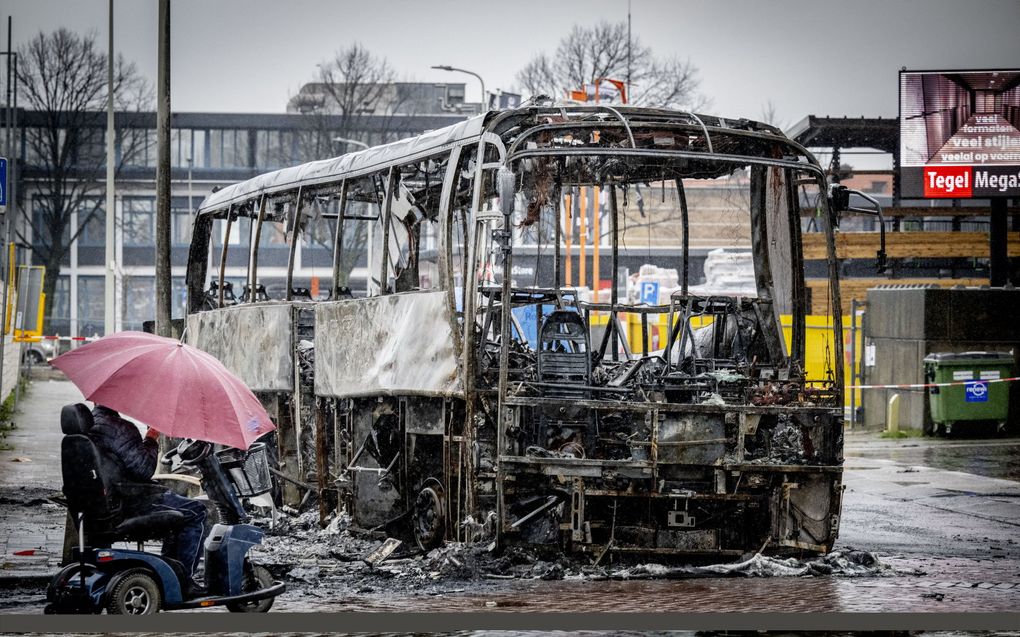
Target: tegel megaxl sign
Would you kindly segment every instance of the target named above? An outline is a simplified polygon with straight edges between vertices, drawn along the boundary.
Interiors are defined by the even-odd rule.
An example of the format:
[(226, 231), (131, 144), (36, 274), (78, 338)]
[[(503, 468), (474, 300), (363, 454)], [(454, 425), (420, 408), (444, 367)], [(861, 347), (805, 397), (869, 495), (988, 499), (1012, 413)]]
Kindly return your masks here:
[(1020, 69), (979, 71), (900, 71), (900, 196), (904, 198), (979, 198), (1020, 196)]

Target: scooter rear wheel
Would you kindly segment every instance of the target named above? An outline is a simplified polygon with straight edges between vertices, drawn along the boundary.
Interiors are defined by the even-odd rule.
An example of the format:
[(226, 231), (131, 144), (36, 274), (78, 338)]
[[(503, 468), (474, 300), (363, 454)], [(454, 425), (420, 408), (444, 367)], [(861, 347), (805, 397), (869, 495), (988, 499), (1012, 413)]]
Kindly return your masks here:
[[(264, 567), (246, 562), (244, 579), (242, 585), (242, 593), (254, 592), (272, 586), (274, 582), (271, 573)], [(243, 613), (264, 613), (269, 611), (274, 602), (275, 598), (271, 597), (263, 600), (244, 602), (233, 602), (226, 604), (229, 611)]]
[(116, 584), (108, 600), (107, 609), (110, 614), (154, 614), (160, 610), (162, 601), (159, 587), (153, 577), (143, 571), (137, 571), (127, 575)]

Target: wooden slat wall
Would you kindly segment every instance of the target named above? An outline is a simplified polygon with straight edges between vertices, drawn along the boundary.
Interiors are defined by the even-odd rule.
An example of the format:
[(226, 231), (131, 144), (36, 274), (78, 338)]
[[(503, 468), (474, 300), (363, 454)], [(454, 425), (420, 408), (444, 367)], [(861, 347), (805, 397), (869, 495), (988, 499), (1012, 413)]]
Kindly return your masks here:
[[(952, 287), (957, 285), (972, 286), (988, 285), (988, 278), (937, 279), (933, 278), (913, 278), (897, 279), (875, 278), (848, 278), (840, 280), (841, 303), (844, 315), (849, 316), (851, 300), (855, 298), (859, 301), (865, 301), (867, 294), (867, 289), (881, 285), (935, 284), (941, 287)], [(830, 315), (828, 279), (806, 279), (806, 285), (810, 289), (811, 303), (810, 313), (817, 315)]]
[[(884, 218), (905, 217), (951, 217), (955, 216), (966, 217), (986, 217), (990, 215), (990, 208), (986, 207), (919, 207), (891, 207), (883, 208), (883, 214)], [(818, 213), (814, 207), (805, 207), (800, 210), (803, 217), (814, 217)], [(1020, 206), (1007, 206), (1007, 215), (1020, 214)], [(841, 216), (872, 216), (869, 214), (848, 211), (841, 213)]]
[[(889, 258), (917, 257), (922, 258), (989, 257), (989, 234), (982, 232), (886, 232), (886, 251)], [(837, 258), (874, 259), (880, 245), (879, 232), (849, 232), (837, 234)], [(803, 237), (804, 258), (808, 260), (824, 260), (826, 256), (825, 238), (823, 233), (805, 233)], [(1008, 232), (1007, 237), (1008, 257), (1020, 257), (1020, 232)]]

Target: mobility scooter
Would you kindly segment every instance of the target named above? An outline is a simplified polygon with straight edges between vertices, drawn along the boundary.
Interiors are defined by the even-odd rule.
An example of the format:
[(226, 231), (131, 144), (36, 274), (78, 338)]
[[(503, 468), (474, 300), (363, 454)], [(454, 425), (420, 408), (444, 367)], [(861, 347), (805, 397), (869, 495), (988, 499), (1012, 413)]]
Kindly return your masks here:
[[(232, 612), (267, 612), (286, 585), (274, 581), (266, 568), (252, 564), (246, 555), (251, 547), (262, 542), (263, 532), (250, 524), (240, 499), (269, 491), (271, 483), (264, 445), (256, 442), (248, 452), (232, 449), (215, 452), (209, 442), (186, 440), (166, 456), (177, 455), (181, 463), (199, 469), (202, 486), (220, 518), (207, 534), (204, 546), (206, 591), (195, 597), (187, 594), (188, 571), (178, 560), (141, 550), (143, 540), (159, 540), (177, 533), (186, 518), (177, 511), (155, 512), (129, 517), (127, 503), (112, 498), (111, 479), (101, 460), (101, 454), (87, 434), (94, 421), (86, 404), (66, 405), (61, 412), (62, 441), (61, 454), (64, 495), (78, 531), (78, 545), (73, 554), (74, 560), (55, 575), (48, 587), (46, 613), (101, 613), (104, 609), (113, 614), (148, 614), (164, 610), (199, 608), (224, 605)], [(113, 548), (114, 542), (137, 542), (138, 550)], [(156, 488), (154, 484), (129, 485), (140, 490)]]

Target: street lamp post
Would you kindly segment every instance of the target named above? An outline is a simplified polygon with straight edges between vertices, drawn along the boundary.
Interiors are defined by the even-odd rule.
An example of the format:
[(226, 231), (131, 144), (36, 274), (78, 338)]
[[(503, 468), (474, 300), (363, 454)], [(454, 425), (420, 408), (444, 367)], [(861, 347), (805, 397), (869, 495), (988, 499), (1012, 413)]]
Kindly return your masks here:
[(333, 137), (332, 141), (336, 143), (344, 143), (362, 147), (362, 148), (367, 149), (370, 147), (367, 143), (357, 140), (348, 138), (340, 137)]
[(472, 71), (447, 65), (436, 65), (431, 67), (432, 69), (448, 71), (449, 72), (459, 72), (471, 75), (477, 78), (481, 85), (482, 97), (482, 105), (483, 111), (488, 109), (488, 103), (484, 80), (480, 75)]
[(188, 197), (188, 207), (189, 215), (193, 210), (193, 182), (192, 178), (193, 164), (194, 160), (192, 156), (188, 156), (186, 160), (188, 167), (187, 179)]
[(116, 261), (115, 239), (116, 231), (115, 188), (115, 127), (114, 104), (114, 1), (109, 0), (108, 13), (108, 23), (107, 98), (106, 165), (105, 253), (104, 288), (104, 335), (111, 335), (115, 332), (116, 310), (116, 277), (115, 273)]

